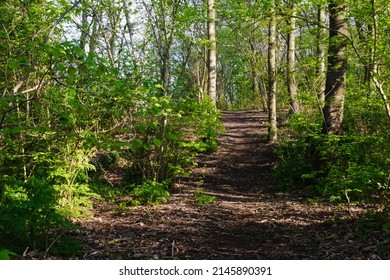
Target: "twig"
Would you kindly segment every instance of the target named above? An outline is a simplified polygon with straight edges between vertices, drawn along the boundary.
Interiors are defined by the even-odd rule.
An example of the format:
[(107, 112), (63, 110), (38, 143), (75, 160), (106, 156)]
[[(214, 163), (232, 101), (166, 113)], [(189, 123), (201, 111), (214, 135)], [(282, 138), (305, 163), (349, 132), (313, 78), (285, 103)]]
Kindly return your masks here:
[(175, 259), (175, 240), (172, 241), (171, 255), (172, 259)]
[[(48, 42), (55, 29), (61, 21), (69, 12), (75, 8), (80, 4), (82, 0), (77, 0), (74, 4), (63, 12), (55, 22), (50, 30), (48, 34), (45, 38), (42, 45), (43, 46)], [(13, 89), (13, 93), (15, 94), (17, 93), (19, 89), (28, 78), (38, 62), (38, 58), (35, 58), (32, 63), (30, 68), (22, 79)]]

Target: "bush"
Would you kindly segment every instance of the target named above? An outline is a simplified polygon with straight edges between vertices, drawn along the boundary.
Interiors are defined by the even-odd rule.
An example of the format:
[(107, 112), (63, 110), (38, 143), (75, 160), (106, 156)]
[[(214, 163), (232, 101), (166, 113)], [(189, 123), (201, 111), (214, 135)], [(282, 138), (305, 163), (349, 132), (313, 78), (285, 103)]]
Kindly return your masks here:
[(279, 162), (276, 168), (281, 188), (306, 189), (317, 195), (323, 195), (332, 200), (360, 201), (379, 201), (387, 204), (390, 191), (389, 185), (390, 173), (390, 144), (385, 138), (371, 136), (342, 136), (313, 134), (299, 139), (287, 142), (280, 146), (277, 152), (279, 158)]
[(132, 196), (132, 205), (138, 205), (143, 204), (154, 205), (166, 202), (169, 198), (170, 194), (168, 190), (169, 184), (165, 181), (161, 183), (154, 181), (150, 180), (146, 180), (140, 184), (131, 186), (132, 190), (131, 192)]
[(126, 158), (134, 182), (138, 182), (144, 180), (150, 180), (160, 182), (166, 180), (170, 180), (185, 170), (182, 168), (187, 166), (196, 152), (201, 152), (210, 151), (217, 148), (217, 139), (222, 126), (219, 117), (219, 113), (214, 107), (208, 99), (204, 100), (199, 103), (191, 99), (183, 99), (177, 100), (166, 97), (162, 97), (150, 96), (150, 91), (144, 98), (145, 101), (136, 106), (134, 114), (134, 125), (127, 132), (132, 138), (129, 149), (122, 153)]
[[(0, 101), (3, 109), (0, 130), (0, 245), (12, 249), (8, 244), (14, 242), (23, 247), (46, 249), (52, 235), (57, 230), (67, 226), (67, 220), (89, 214), (93, 198), (100, 197), (90, 188), (91, 179), (87, 171), (102, 171), (120, 162), (130, 174), (131, 183), (135, 183), (132, 192), (135, 203), (160, 203), (166, 201), (169, 194), (167, 181), (186, 171), (185, 166), (190, 163), (194, 153), (184, 144), (194, 141), (203, 145), (202, 149), (210, 150), (216, 147), (219, 123), (217, 111), (208, 100), (197, 102), (193, 98), (165, 96), (163, 87), (154, 83), (155, 79), (134, 85), (117, 69), (109, 66), (108, 62), (94, 53), (86, 52), (75, 42), (58, 43), (44, 45), (44, 59), (49, 66), (39, 84), (39, 96), (18, 92), (8, 95), (9, 90)], [(96, 184), (95, 191), (105, 191), (108, 189)], [(16, 62), (14, 71), (22, 70)], [(101, 152), (100, 157), (94, 157), (97, 151)], [(91, 164), (93, 157), (97, 166)]]

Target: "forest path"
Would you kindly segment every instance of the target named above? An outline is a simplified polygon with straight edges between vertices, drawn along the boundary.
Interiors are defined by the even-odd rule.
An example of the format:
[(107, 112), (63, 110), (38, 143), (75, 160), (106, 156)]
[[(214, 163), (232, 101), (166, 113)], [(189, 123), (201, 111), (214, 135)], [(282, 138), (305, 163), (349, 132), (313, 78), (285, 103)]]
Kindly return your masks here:
[[(94, 218), (82, 221), (81, 225), (86, 229), (79, 238), (85, 246), (84, 258), (89, 259), (338, 259), (375, 258), (372, 248), (375, 244), (375, 240), (363, 241), (350, 230), (356, 223), (344, 208), (330, 203), (308, 203), (290, 194), (274, 191), (275, 179), (272, 167), (275, 161), (274, 145), (266, 143), (266, 114), (256, 111), (224, 112), (223, 119), (226, 129), (220, 138), (221, 146), (216, 152), (202, 155), (197, 158), (198, 165), (190, 176), (182, 178), (175, 184), (172, 196), (166, 204), (152, 207), (141, 206), (130, 209), (119, 210), (111, 205), (99, 205), (95, 213)], [(204, 194), (213, 195), (216, 199), (215, 203), (199, 205), (195, 202), (194, 191), (203, 190)], [(356, 206), (352, 211), (361, 212)]]

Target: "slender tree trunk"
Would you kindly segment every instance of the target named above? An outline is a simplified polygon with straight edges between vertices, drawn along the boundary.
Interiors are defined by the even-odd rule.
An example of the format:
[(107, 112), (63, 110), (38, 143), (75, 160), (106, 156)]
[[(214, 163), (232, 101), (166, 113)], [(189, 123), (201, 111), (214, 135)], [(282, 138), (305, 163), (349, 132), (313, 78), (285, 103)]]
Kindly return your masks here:
[(295, 72), (295, 41), (296, 19), (295, 20), (297, 4), (292, 2), (291, 9), (291, 16), (289, 19), (289, 24), (288, 43), (287, 47), (288, 51), (287, 57), (288, 71), (287, 77), (288, 91), (290, 99), (290, 114), (299, 113), (300, 111), (300, 107), (297, 98), (297, 86)]
[(127, 0), (123, 0), (123, 5), (124, 13), (126, 21), (126, 25), (129, 37), (129, 39), (125, 39), (127, 44), (128, 49), (131, 55), (131, 59), (133, 67), (133, 72), (135, 77), (138, 76), (139, 72), (138, 74), (139, 69), (135, 51), (134, 36), (134, 28), (132, 22), (131, 23), (129, 4), (128, 6)]
[(378, 28), (377, 9), (376, 5), (375, 0), (370, 0), (373, 17), (372, 38), (373, 43), (373, 47), (371, 53), (371, 65), (369, 65), (370, 73), (369, 78), (371, 78), (383, 101), (387, 116), (390, 121), (390, 105), (386, 94), (384, 89), (383, 88), (383, 83), (380, 82), (377, 77), (380, 75), (379, 66), (377, 60), (377, 54), (378, 32)]
[(89, 27), (88, 16), (86, 8), (83, 8), (82, 13), (82, 18), (80, 34), (80, 47), (85, 51), (83, 52), (87, 52), (86, 45), (87, 47), (87, 37), (89, 34)]
[(386, 114), (390, 122), (390, 106), (389, 101), (386, 94), (384, 90), (381, 81), (380, 83), (376, 77), (372, 77), (372, 79), (376, 88), (381, 96), (381, 97), (383, 101), (386, 112)]
[(269, 123), (268, 132), (268, 141), (273, 142), (277, 141), (277, 123), (276, 100), (276, 92), (277, 88), (276, 75), (276, 24), (275, 5), (275, 1), (271, 0), (271, 6), (269, 23), (268, 46), (268, 78), (269, 82), (268, 95), (269, 95), (268, 102), (268, 119)]
[(208, 93), (214, 105), (216, 105), (217, 99), (217, 57), (216, 48), (217, 50), (216, 43), (216, 17), (215, 4), (215, 0), (208, 0), (208, 37), (210, 44), (208, 55)]
[(326, 11), (324, 5), (320, 5), (318, 9), (318, 16), (319, 28), (318, 33), (317, 57), (318, 61), (317, 72), (317, 80), (318, 90), (317, 94), (322, 106), (325, 100), (325, 93), (326, 71), (326, 46), (325, 39), (327, 30), (325, 29), (326, 23)]
[[(358, 20), (356, 20), (356, 24), (358, 36), (359, 40), (363, 43), (368, 46), (369, 50), (368, 53), (370, 54), (365, 57), (364, 58), (364, 83), (368, 85), (369, 87), (371, 84), (371, 78), (373, 58), (373, 44), (370, 40), (372, 36), (373, 32), (372, 24), (368, 23), (364, 28), (362, 23)], [(365, 28), (368, 32), (363, 31)]]
[(347, 35), (346, 12), (346, 4), (336, 0), (331, 0), (329, 5), (330, 21), (329, 43), (328, 56), (328, 68), (326, 80), (325, 95), (325, 105), (323, 109), (324, 120), (323, 125), (323, 133), (328, 134), (340, 134), (342, 130), (342, 126), (344, 109), (344, 99), (346, 83), (346, 70), (347, 60), (346, 51), (347, 41), (344, 35)]

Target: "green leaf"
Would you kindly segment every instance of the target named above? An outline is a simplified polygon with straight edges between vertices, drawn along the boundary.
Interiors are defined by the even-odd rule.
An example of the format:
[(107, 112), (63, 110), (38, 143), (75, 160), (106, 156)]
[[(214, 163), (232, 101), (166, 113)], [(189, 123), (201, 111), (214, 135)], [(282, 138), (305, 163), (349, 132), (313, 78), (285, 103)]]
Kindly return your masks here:
[(70, 122), (70, 118), (69, 114), (65, 113), (62, 113), (59, 119), (58, 120), (59, 123), (65, 124), (69, 124)]
[(163, 143), (162, 142), (162, 141), (156, 138), (155, 137), (152, 141), (155, 146), (157, 147), (161, 147)]
[(168, 133), (167, 136), (168, 139), (173, 140), (177, 140), (178, 138), (178, 136), (177, 135), (172, 133)]
[(69, 67), (68, 70), (68, 74), (69, 78), (74, 79), (76, 77), (77, 69), (73, 67)]
[(159, 84), (156, 84), (155, 87), (160, 89), (164, 90), (164, 89), (163, 85)]
[(385, 229), (389, 229), (390, 227), (390, 221), (386, 223), (383, 225), (384, 230)]
[(148, 144), (144, 144), (143, 147), (146, 151), (150, 151), (150, 146)]
[(12, 69), (14, 69), (18, 68), (21, 64), (22, 63), (18, 60), (14, 60), (9, 63), (9, 67)]
[(137, 138), (133, 139), (133, 145), (138, 148), (143, 146), (143, 141), (141, 139)]
[(81, 47), (80, 47), (76, 45), (74, 47), (74, 51), (78, 56), (82, 57), (84, 54), (84, 52)]
[(16, 255), (16, 254), (6, 249), (5, 249), (1, 251), (0, 252), (0, 260), (11, 260), (11, 256), (10, 258), (11, 255)]
[(199, 45), (206, 46), (210, 45), (210, 40), (208, 40), (202, 39), (204, 40), (199, 40), (198, 43)]

